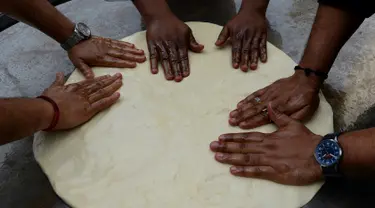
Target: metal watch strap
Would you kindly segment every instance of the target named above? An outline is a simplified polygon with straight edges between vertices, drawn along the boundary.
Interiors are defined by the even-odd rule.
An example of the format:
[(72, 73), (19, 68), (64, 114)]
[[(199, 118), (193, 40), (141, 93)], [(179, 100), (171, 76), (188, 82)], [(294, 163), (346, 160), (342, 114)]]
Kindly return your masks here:
[[(325, 177), (341, 177), (341, 174), (339, 172), (339, 162), (335, 164), (335, 165), (327, 167), (322, 167), (322, 172)], [(333, 134), (328, 134), (323, 137), (322, 140), (322, 141), (330, 139), (335, 140), (338, 138), (341, 133), (331, 133)]]
[(78, 43), (84, 39), (84, 37), (82, 36), (75, 30), (72, 35), (72, 36), (68, 38), (68, 39), (65, 43), (61, 44), (61, 46), (64, 50), (68, 51), (69, 50)]

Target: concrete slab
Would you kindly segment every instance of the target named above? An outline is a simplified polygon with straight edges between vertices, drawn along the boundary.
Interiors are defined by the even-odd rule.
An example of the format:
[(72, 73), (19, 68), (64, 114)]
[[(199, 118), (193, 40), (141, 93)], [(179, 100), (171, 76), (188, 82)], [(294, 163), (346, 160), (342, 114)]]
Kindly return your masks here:
[[(38, 31), (23, 24), (18, 24), (0, 33), (0, 93), (0, 97), (32, 97), (40, 94), (44, 88), (48, 87), (53, 80), (56, 72), (62, 71), (67, 75), (72, 72), (73, 68), (64, 51), (51, 39)], [(328, 79), (325, 93), (334, 108), (335, 114), (336, 128), (359, 128), (371, 126), (375, 122), (372, 118), (375, 93), (373, 85), (374, 55), (375, 18), (369, 18), (342, 50)], [(0, 207), (66, 207), (57, 197), (52, 190), (48, 181), (35, 162), (31, 149), (32, 136), (24, 140), (0, 147), (0, 161), (2, 161), (0, 169)], [(58, 7), (62, 12), (76, 22), (82, 21), (91, 26), (94, 34), (114, 38), (122, 38), (141, 30), (140, 15), (128, 0), (75, 0)], [(300, 60), (313, 20), (317, 5), (315, 0), (279, 0), (271, 2), (267, 15), (271, 26), (269, 41), (281, 49), (296, 61)], [(358, 207), (369, 204), (373, 194), (370, 190), (372, 186), (368, 183), (360, 187), (360, 195), (352, 192), (353, 187), (357, 190), (357, 185), (339, 182), (332, 182), (325, 186), (315, 199), (307, 207)], [(228, 0), (201, 0), (199, 7), (182, 7), (184, 11), (174, 8), (181, 18), (211, 21), (215, 23), (222, 24), (233, 15), (233, 4)], [(237, 10), (241, 1), (235, 0)]]

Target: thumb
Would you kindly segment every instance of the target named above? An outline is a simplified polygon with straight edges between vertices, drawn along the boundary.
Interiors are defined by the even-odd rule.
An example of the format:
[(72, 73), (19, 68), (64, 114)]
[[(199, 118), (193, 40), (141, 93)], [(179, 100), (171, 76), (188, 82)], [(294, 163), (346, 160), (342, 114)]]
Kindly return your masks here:
[(215, 44), (217, 46), (221, 46), (225, 43), (229, 36), (229, 31), (228, 27), (225, 26), (222, 30), (218, 37), (218, 38)]
[(273, 107), (271, 102), (268, 106), (268, 113), (271, 120), (280, 128), (288, 125), (293, 119), (288, 116), (285, 114), (280, 112), (276, 109), (273, 108)]
[(58, 72), (57, 74), (56, 72), (56, 78), (52, 85), (52, 86), (56, 87), (59, 86), (63, 86), (65, 81), (64, 80), (64, 74), (62, 72)]
[(191, 32), (190, 35), (189, 46), (191, 51), (192, 50), (194, 52), (198, 53), (202, 51), (204, 48), (204, 46), (198, 43)]
[(93, 79), (95, 76), (92, 70), (84, 61), (80, 59), (81, 60), (77, 61), (77, 65), (76, 63), (75, 65), (79, 71), (83, 74), (86, 79)]

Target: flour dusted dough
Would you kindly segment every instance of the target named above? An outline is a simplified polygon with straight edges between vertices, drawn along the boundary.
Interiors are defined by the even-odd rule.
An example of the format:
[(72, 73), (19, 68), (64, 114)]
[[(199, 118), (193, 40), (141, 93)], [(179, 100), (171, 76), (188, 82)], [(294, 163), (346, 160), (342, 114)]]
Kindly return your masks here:
[[(202, 54), (189, 53), (191, 66), (191, 75), (180, 83), (166, 81), (161, 73), (154, 75), (150, 75), (148, 62), (133, 70), (117, 69), (95, 69), (96, 75), (119, 72), (123, 73), (124, 86), (120, 90), (122, 96), (120, 101), (110, 109), (98, 115), (88, 123), (71, 131), (55, 133), (39, 133), (34, 140), (34, 153), (37, 160), (49, 178), (55, 190), (67, 203), (78, 208), (257, 208), (297, 208), (308, 202), (320, 188), (322, 183), (302, 187), (286, 186), (267, 181), (235, 177), (229, 174), (229, 166), (215, 162), (214, 155), (209, 149), (209, 143), (217, 138), (221, 133), (242, 132), (239, 128), (230, 127), (227, 122), (229, 113), (239, 101), (251, 92), (264, 87), (278, 79), (292, 74), (295, 63), (284, 53), (272, 45), (268, 44), (269, 58), (267, 64), (260, 64), (259, 70), (244, 73), (231, 67), (231, 56), (230, 47), (219, 50), (213, 44), (222, 27), (211, 24), (194, 22), (189, 24), (199, 42), (206, 46)], [(333, 131), (333, 120), (331, 107), (322, 96), (320, 106), (315, 116), (307, 125), (314, 133), (323, 134)], [(147, 51), (144, 31), (123, 39)], [(76, 82), (84, 78), (75, 70), (68, 82)], [(269, 132), (276, 130), (272, 124), (256, 129), (256, 131)]]

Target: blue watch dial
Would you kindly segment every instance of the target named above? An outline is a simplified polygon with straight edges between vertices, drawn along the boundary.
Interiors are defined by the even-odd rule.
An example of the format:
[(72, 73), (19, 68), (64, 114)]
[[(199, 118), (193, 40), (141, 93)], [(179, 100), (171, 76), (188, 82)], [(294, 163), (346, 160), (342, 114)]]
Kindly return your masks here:
[(336, 141), (331, 139), (326, 139), (328, 140), (322, 140), (318, 145), (315, 150), (315, 157), (319, 164), (324, 167), (332, 166), (338, 162), (342, 154), (342, 151), (339, 145)]

